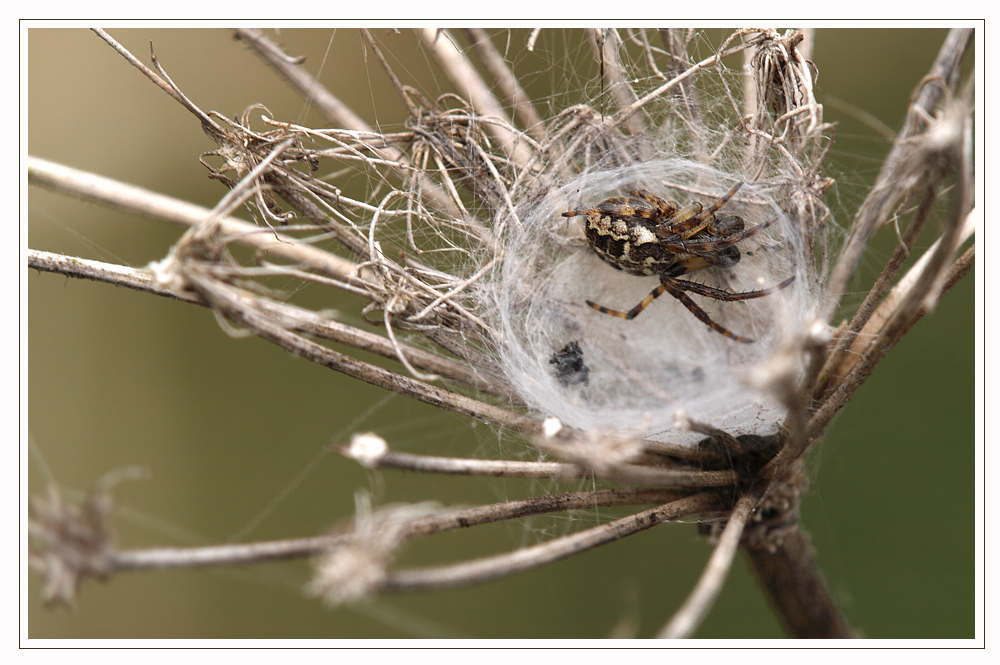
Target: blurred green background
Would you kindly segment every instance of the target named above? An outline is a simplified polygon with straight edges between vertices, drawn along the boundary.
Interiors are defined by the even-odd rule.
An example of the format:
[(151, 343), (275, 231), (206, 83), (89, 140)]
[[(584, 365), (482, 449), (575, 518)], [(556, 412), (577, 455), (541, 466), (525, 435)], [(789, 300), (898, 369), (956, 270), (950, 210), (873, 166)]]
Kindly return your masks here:
[[(87, 489), (110, 470), (135, 465), (148, 470), (148, 478), (117, 487), (121, 547), (180, 546), (311, 535), (353, 514), (355, 490), (378, 487), (384, 502), (434, 500), (446, 505), (487, 503), (554, 489), (536, 484), (387, 473), (371, 477), (354, 463), (323, 451), (328, 442), (344, 443), (354, 431), (376, 430), (396, 449), (442, 455), (522, 456), (518, 439), (360, 383), (291, 356), (258, 339), (230, 339), (207, 310), (94, 283), (29, 273), (29, 422), (31, 446), (30, 491), (39, 494), (51, 477), (68, 497)], [(974, 488), (973, 281), (970, 275), (877, 368), (811, 458), (813, 484), (802, 513), (833, 591), (856, 629), (870, 638), (972, 638), (974, 625)], [(688, 595), (711, 549), (692, 524), (661, 527), (550, 566), (486, 585), (435, 593), (380, 597), (365, 605), (331, 610), (301, 591), (310, 569), (304, 561), (232, 570), (129, 574), (84, 586), (75, 611), (43, 609), (36, 578), (28, 589), (30, 638), (387, 638), (391, 637), (578, 638), (653, 634)], [(28, 31), (29, 153), (211, 207), (225, 192), (196, 161), (213, 146), (190, 115), (87, 30), (33, 29)], [(912, 89), (927, 71), (945, 34), (943, 30), (821, 29), (816, 36), (817, 95), (837, 129), (828, 169), (839, 185), (829, 196), (841, 224), (857, 209), (889, 143), (850, 109), (857, 109), (898, 130)], [(232, 116), (259, 101), (279, 119), (326, 125), (265, 65), (223, 29), (129, 29), (110, 32), (146, 62), (151, 41), (171, 77), (197, 105)], [(138, 266), (163, 257), (181, 230), (31, 188), (28, 243), (31, 248)], [(391, 129), (405, 118), (404, 108), (353, 29), (281, 30), (279, 39), (347, 104), (372, 124)], [(446, 534), (408, 546), (401, 559), (404, 566), (454, 561), (527, 545), (593, 522), (595, 515), (580, 514)], [(697, 635), (706, 638), (775, 638), (784, 635), (743, 563), (738, 561), (720, 599)], [(543, 30), (534, 53), (518, 64), (540, 72), (524, 78), (533, 97), (594, 86), (587, 73), (565, 74), (563, 55), (579, 37), (571, 31)], [(447, 86), (409, 32), (379, 32), (410, 81), (433, 93)], [(845, 302), (855, 307), (896, 239), (883, 228)], [(360, 300), (323, 293), (347, 322), (359, 324)], [(523, 33), (510, 48), (523, 49)]]

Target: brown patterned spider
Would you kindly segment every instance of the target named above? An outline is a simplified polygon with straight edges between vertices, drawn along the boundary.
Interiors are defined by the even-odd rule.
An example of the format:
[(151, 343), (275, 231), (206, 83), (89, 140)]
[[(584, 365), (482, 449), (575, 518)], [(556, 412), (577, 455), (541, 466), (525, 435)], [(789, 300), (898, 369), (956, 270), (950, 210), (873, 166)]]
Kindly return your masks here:
[(709, 267), (731, 268), (741, 260), (741, 254), (736, 244), (758, 233), (772, 224), (777, 217), (747, 229), (743, 219), (734, 215), (718, 218), (714, 214), (733, 197), (743, 184), (738, 182), (712, 206), (705, 208), (697, 201), (681, 207), (675, 201), (667, 201), (645, 190), (630, 191), (628, 195), (608, 198), (591, 208), (563, 212), (564, 217), (586, 216), (585, 235), (598, 256), (613, 267), (635, 275), (658, 275), (661, 283), (637, 305), (627, 312), (610, 309), (587, 300), (589, 306), (603, 313), (631, 321), (665, 291), (678, 300), (696, 317), (713, 330), (735, 341), (751, 344), (753, 340), (737, 335), (716, 322), (688, 296), (687, 292), (726, 302), (749, 300), (766, 296), (791, 284), (794, 276), (771, 288), (736, 293), (678, 278)]

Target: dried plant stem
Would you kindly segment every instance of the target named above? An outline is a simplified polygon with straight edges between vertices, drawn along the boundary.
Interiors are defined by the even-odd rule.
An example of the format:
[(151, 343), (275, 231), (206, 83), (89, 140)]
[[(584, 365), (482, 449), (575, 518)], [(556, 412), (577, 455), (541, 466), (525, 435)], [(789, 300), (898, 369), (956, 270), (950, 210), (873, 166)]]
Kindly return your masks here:
[(972, 209), (964, 220), (957, 220), (949, 225), (949, 229), (930, 247), (892, 289), (861, 331), (860, 336), (868, 339), (890, 327), (895, 317), (906, 321), (919, 309), (930, 311), (935, 305), (948, 268), (948, 263), (958, 247), (975, 234), (976, 210)]
[(498, 143), (509, 159), (523, 168), (531, 159), (531, 152), (520, 135), (513, 131), (508, 116), (488, 87), (464, 55), (456, 46), (450, 34), (444, 29), (423, 28), (417, 31), (418, 36), (423, 44), (434, 57), (462, 98), (468, 100), (478, 115), (495, 118), (501, 121), (484, 123), (485, 129)]
[[(96, 34), (161, 89), (197, 116), (201, 121), (206, 132), (222, 135), (223, 131), (216, 122), (188, 100), (172, 82), (165, 75), (161, 76), (147, 67), (105, 31), (100, 29), (92, 29)], [(154, 64), (159, 68), (154, 54), (153, 57)]]
[(473, 507), (450, 511), (414, 521), (407, 529), (407, 537), (424, 536), (450, 530), (541, 514), (574, 510), (586, 510), (600, 507), (627, 506), (670, 503), (682, 499), (683, 495), (677, 491), (659, 488), (648, 488), (626, 489), (612, 488), (597, 490), (572, 492), (539, 496), (525, 499)]
[(114, 572), (121, 572), (261, 564), (276, 561), (304, 558), (314, 555), (334, 546), (343, 540), (343, 535), (336, 535), (272, 541), (185, 548), (161, 548), (115, 552), (111, 556)]
[[(282, 49), (259, 30), (249, 29), (236, 29), (235, 33), (244, 40), (295, 89), (318, 108), (323, 115), (336, 127), (362, 132), (376, 133), (374, 129), (335, 96), (310, 73), (299, 65), (299, 61), (286, 55)], [(420, 181), (424, 196), (440, 209), (448, 214), (461, 218), (461, 212), (439, 186), (418, 172), (411, 169), (404, 153), (395, 147), (388, 146), (376, 152), (387, 162), (395, 165), (394, 169), (400, 177), (413, 177)]]
[(546, 141), (546, 130), (542, 120), (535, 110), (529, 98), (518, 82), (506, 61), (493, 44), (485, 30), (478, 28), (469, 28), (463, 30), (484, 67), (503, 93), (506, 101), (512, 108), (516, 117), (529, 135), (540, 143)]
[(260, 337), (313, 362), (388, 390), (402, 394), (422, 402), (512, 430), (522, 432), (540, 432), (540, 422), (535, 418), (518, 414), (468, 397), (432, 386), (428, 384), (381, 368), (340, 353), (316, 343), (283, 328), (258, 311), (254, 304), (256, 300), (230, 287), (191, 270), (185, 276), (220, 313), (237, 325), (244, 327)]
[(973, 232), (973, 210), (966, 218), (963, 224), (955, 223), (927, 252), (901, 281), (885, 302), (887, 313), (873, 317), (872, 322), (879, 323), (878, 332), (861, 333), (869, 340), (860, 356), (852, 357), (854, 362), (846, 376), (840, 378), (836, 388), (822, 403), (810, 419), (807, 437), (812, 440), (818, 437), (836, 414), (870, 375), (876, 366), (916, 322), (932, 309), (937, 297), (927, 301), (928, 293), (940, 294), (943, 285), (953, 280), (953, 275), (966, 274), (972, 264), (971, 260), (961, 266), (948, 267), (945, 262), (960, 238)]
[(657, 637), (669, 639), (682, 639), (690, 637), (700, 624), (713, 605), (727, 577), (739, 546), (745, 524), (760, 497), (758, 494), (747, 494), (740, 498), (728, 517), (727, 523), (709, 560), (695, 588), (685, 602)]
[(847, 353), (859, 354), (861, 341), (858, 335), (889, 290), (904, 261), (910, 253), (935, 200), (935, 192), (929, 189), (889, 259), (852, 319), (849, 326), (840, 332), (836, 349), (828, 357), (826, 373), (835, 376), (842, 376), (846, 374), (845, 357)]
[[(533, 462), (498, 460), (485, 460), (431, 456), (389, 451), (365, 462), (365, 466), (372, 468), (395, 469), (417, 472), (450, 475), (461, 475), (516, 478), (579, 478), (583, 476), (579, 468), (572, 464), (557, 462)], [(346, 448), (340, 451), (348, 456), (354, 457)]]
[(969, 29), (952, 29), (946, 39), (928, 75), (920, 83), (907, 115), (907, 119), (881, 169), (875, 184), (859, 210), (848, 238), (831, 273), (826, 289), (827, 297), (824, 311), (821, 316), (826, 322), (831, 320), (875, 230), (882, 225), (908, 192), (906, 172), (911, 168), (907, 161), (911, 151), (911, 139), (925, 130), (927, 118), (931, 117), (935, 106), (954, 80), (960, 63), (974, 32)]
[[(971, 245), (966, 250), (950, 267), (943, 279), (940, 296), (944, 295), (959, 281), (968, 274), (974, 266), (975, 252), (975, 245)], [(918, 321), (931, 311), (929, 308), (922, 308), (915, 312), (907, 323), (901, 325), (899, 335), (901, 337), (908, 333)]]
[(744, 552), (762, 588), (767, 594), (771, 605), (790, 637), (804, 639), (843, 639), (856, 637), (834, 599), (824, 579), (807, 535), (797, 523), (784, 529), (779, 544), (766, 547), (756, 547), (743, 543)]
[[(930, 312), (937, 299), (936, 293), (946, 280), (944, 263), (950, 256), (952, 249), (942, 246), (948, 242), (955, 247), (960, 246), (975, 232), (974, 209), (957, 228), (956, 237), (949, 239), (947, 235), (937, 240), (896, 284), (871, 314), (859, 332), (855, 343), (851, 348), (852, 353), (841, 365), (839, 372), (835, 372), (835, 376), (842, 376), (853, 367), (853, 359), (863, 357), (865, 347), (890, 324), (895, 315), (904, 320), (913, 315), (918, 307)], [(932, 264), (938, 264), (936, 270)]]
[[(968, 247), (953, 263), (944, 279), (941, 294), (942, 296), (949, 292), (957, 283), (969, 273), (974, 266), (975, 262), (975, 244)], [(910, 323), (910, 327), (917, 322), (925, 312), (918, 311)]]
[(386, 591), (411, 591), (437, 589), (484, 582), (547, 564), (622, 538), (685, 515), (703, 514), (719, 509), (720, 505), (715, 495), (706, 493), (691, 496), (602, 525), (531, 547), (520, 549), (513, 552), (449, 566), (395, 572), (390, 574), (383, 587)]
[[(670, 502), (682, 498), (677, 493), (666, 490), (644, 489), (632, 490), (607, 489), (544, 496), (448, 511), (417, 519), (408, 524), (405, 531), (406, 538), (427, 536), (452, 530), (547, 513), (615, 506)], [(282, 560), (306, 558), (317, 555), (345, 541), (346, 533), (336, 533), (329, 535), (293, 539), (187, 548), (161, 548), (115, 552), (111, 554), (113, 572), (260, 564)]]
[[(188, 227), (205, 221), (212, 212), (208, 209), (138, 187), (35, 157), (28, 157), (28, 180), (30, 184), (117, 209), (122, 209), (163, 221)], [(357, 264), (292, 237), (228, 217), (219, 220), (222, 232), (243, 244), (350, 283), (364, 284), (363, 274), (360, 278)]]
[[(628, 79), (619, 57), (621, 46), (620, 39), (616, 31), (596, 28), (586, 31), (588, 42), (601, 68), (603, 80), (619, 112), (634, 105), (638, 98)], [(638, 135), (644, 134), (646, 130), (644, 120), (635, 114), (628, 114), (623, 121), (625, 125), (631, 133)]]
[(31, 269), (65, 275), (65, 276), (96, 281), (195, 304), (208, 305), (198, 294), (183, 293), (179, 294), (159, 286), (148, 272), (124, 266), (37, 250), (29, 249), (27, 266)]
[[(814, 383), (825, 360), (826, 344), (829, 338), (820, 322), (814, 321), (791, 348), (787, 347), (771, 359), (769, 387), (788, 409), (788, 413), (783, 424), (779, 435), (782, 445), (777, 455), (760, 470), (758, 480), (767, 483), (767, 495), (789, 483), (788, 472), (801, 462), (815, 440), (808, 436), (808, 430), (811, 402), (809, 398), (810, 386)], [(806, 361), (804, 382), (800, 377), (797, 362), (789, 363), (791, 353), (804, 353)]]
[[(502, 477), (565, 479), (585, 478), (594, 476), (593, 471), (576, 464), (557, 462), (531, 462), (500, 460), (482, 460), (463, 458), (449, 458), (387, 451), (380, 455), (364, 459), (365, 464), (374, 468), (392, 468), (429, 473)], [(711, 487), (731, 485), (735, 480), (735, 474), (730, 471), (697, 471), (653, 468), (636, 465), (622, 465), (603, 469), (599, 476), (603, 479), (659, 487)], [(348, 450), (341, 450), (349, 456), (354, 457)]]
[(685, 80), (704, 68), (716, 63), (729, 56), (743, 51), (748, 47), (762, 40), (763, 36), (756, 36), (749, 39), (739, 46), (721, 50), (714, 55), (706, 58), (690, 67), (654, 90), (640, 98), (617, 114), (612, 124), (616, 126), (625, 122), (635, 113), (645, 106), (680, 84)]
[[(292, 329), (343, 344), (393, 360), (397, 360), (397, 351), (401, 350), (416, 367), (489, 394), (508, 398), (494, 389), (493, 384), (484, 380), (465, 366), (441, 356), (407, 345), (399, 343), (395, 346), (387, 339), (371, 332), (333, 321), (307, 310), (258, 298), (255, 303), (256, 307), (276, 321), (288, 322)], [(175, 293), (158, 285), (148, 271), (108, 263), (28, 249), (28, 267), (42, 271), (56, 273), (76, 278), (89, 279), (203, 306), (209, 306), (209, 302), (194, 292)]]

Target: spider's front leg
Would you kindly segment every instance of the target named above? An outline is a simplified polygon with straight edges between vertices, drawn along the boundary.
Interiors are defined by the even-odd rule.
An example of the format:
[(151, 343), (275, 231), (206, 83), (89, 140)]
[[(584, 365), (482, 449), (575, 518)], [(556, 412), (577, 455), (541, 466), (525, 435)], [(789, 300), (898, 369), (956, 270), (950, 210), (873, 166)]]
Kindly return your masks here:
[[(744, 228), (745, 224), (741, 218), (733, 216), (716, 223), (716, 235), (687, 238), (675, 233), (665, 236), (660, 235), (661, 229), (657, 227), (656, 232), (660, 239), (660, 245), (667, 251), (674, 254), (692, 254), (703, 255), (713, 253), (735, 245), (742, 241), (759, 233), (770, 226), (779, 219), (775, 216), (762, 223), (748, 229)], [(725, 228), (719, 228), (724, 224)]]
[(665, 220), (670, 218), (676, 214), (680, 206), (676, 201), (668, 201), (647, 190), (633, 190), (628, 192), (629, 197), (636, 199), (641, 199), (653, 204), (656, 210), (656, 219), (661, 219)]
[[(715, 220), (714, 215), (720, 208), (728, 203), (738, 190), (742, 187), (742, 183), (737, 183), (714, 204), (704, 209), (702, 205), (695, 201), (682, 208), (675, 207), (667, 217), (655, 229), (656, 234), (660, 239), (681, 240), (688, 240), (706, 232), (713, 236), (721, 235), (717, 229), (719, 223)], [(725, 219), (741, 219), (734, 216)]]

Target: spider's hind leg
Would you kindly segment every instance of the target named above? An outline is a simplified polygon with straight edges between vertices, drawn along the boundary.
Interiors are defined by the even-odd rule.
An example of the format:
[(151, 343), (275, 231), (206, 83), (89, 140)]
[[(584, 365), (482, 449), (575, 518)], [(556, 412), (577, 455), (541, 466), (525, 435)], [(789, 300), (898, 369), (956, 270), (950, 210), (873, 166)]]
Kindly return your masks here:
[(742, 301), (764, 297), (787, 287), (795, 281), (795, 275), (774, 286), (764, 289), (739, 292), (735, 293), (703, 284), (675, 278), (670, 278), (672, 283), (677, 288), (706, 297), (725, 302), (731, 302)]
[[(674, 286), (673, 283), (664, 281), (663, 290), (667, 292), (682, 303), (693, 315), (712, 329), (728, 338), (738, 342), (749, 344), (754, 343), (753, 339), (747, 338), (736, 334), (716, 322), (682, 290), (684, 286)], [(692, 283), (682, 281), (681, 284), (690, 284)]]
[(664, 290), (680, 301), (695, 316), (712, 329), (729, 338), (742, 343), (751, 343), (755, 341), (733, 333), (715, 321), (684, 292), (688, 291), (709, 298), (725, 302), (731, 302), (742, 301), (764, 297), (787, 287), (794, 282), (794, 276), (788, 278), (775, 286), (769, 288), (735, 293), (698, 283), (664, 276), (663, 281)]
[(627, 320), (632, 320), (652, 303), (658, 297), (668, 290), (666, 286), (662, 284), (655, 288), (637, 305), (627, 312), (611, 309), (597, 304), (589, 300), (586, 300), (587, 305), (599, 312)]

